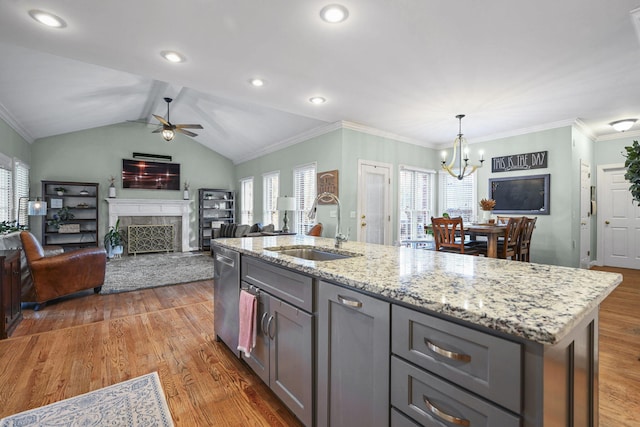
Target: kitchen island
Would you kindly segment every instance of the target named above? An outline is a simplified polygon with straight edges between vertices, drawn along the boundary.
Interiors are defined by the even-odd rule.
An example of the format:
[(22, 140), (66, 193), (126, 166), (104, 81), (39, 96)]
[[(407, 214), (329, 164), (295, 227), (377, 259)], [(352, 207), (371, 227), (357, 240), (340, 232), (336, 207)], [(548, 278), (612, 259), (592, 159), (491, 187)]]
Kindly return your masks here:
[(313, 338), (315, 390), (316, 400), (311, 424), (325, 424), (325, 407), (330, 406), (332, 382), (324, 378), (334, 349), (317, 341), (330, 339), (339, 329), (325, 328), (333, 313), (321, 295), (336, 286), (338, 299), (357, 308), (344, 294), (350, 292), (388, 304), (390, 347), (385, 357), (389, 381), (387, 397), (388, 416), (381, 425), (418, 425), (446, 421), (455, 425), (479, 425), (468, 421), (480, 412), (487, 425), (498, 422), (508, 425), (536, 426), (549, 425), (597, 425), (598, 355), (598, 306), (622, 280), (619, 274), (444, 253), (347, 241), (340, 250), (355, 256), (325, 261), (315, 261), (286, 255), (278, 249), (303, 246), (324, 248), (333, 252), (333, 240), (303, 236), (217, 239), (215, 245), (233, 250), (242, 255), (243, 279), (252, 284), (251, 274), (245, 274), (246, 265), (264, 265), (312, 278), (315, 298), (308, 309), (310, 315), (317, 316), (318, 332)]

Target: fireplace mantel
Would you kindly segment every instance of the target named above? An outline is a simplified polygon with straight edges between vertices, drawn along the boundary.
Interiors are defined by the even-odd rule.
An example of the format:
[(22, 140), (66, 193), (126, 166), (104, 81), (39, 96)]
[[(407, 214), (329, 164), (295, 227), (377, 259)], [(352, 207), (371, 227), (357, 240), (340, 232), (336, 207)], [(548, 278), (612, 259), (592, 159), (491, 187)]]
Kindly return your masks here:
[(119, 217), (134, 216), (179, 216), (182, 220), (182, 234), (181, 238), (182, 246), (182, 252), (189, 251), (189, 233), (190, 229), (189, 224), (190, 211), (189, 200), (138, 199), (129, 199), (105, 198), (108, 204), (109, 218), (109, 227), (115, 226)]

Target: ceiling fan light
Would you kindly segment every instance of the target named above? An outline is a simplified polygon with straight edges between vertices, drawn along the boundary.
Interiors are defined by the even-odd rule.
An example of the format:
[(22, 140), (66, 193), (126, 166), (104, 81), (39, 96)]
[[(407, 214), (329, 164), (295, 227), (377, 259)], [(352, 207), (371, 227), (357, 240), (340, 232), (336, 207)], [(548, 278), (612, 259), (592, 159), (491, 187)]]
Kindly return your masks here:
[(56, 28), (62, 28), (66, 27), (66, 22), (61, 18), (51, 13), (36, 9), (31, 9), (28, 13), (33, 19), (40, 23), (49, 27)]
[(172, 141), (173, 140), (175, 136), (175, 132), (171, 129), (163, 129), (161, 133), (163, 138), (164, 139), (168, 142)]
[(624, 132), (629, 129), (634, 125), (637, 120), (638, 119), (624, 119), (620, 120), (609, 123), (610, 127), (611, 125), (615, 130), (620, 132)]
[(168, 61), (174, 63), (178, 63), (185, 62), (185, 57), (179, 53), (174, 51), (161, 51), (161, 56)]

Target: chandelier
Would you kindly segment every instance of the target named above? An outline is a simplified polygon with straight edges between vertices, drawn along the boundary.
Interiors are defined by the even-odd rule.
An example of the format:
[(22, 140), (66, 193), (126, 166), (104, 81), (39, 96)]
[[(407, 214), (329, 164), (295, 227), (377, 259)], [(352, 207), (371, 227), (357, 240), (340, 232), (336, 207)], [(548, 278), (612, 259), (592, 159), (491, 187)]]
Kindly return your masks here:
[[(446, 170), (450, 175), (460, 180), (461, 180), (465, 177), (470, 175), (483, 166), (484, 161), (482, 151), (479, 165), (469, 165), (468, 146), (467, 142), (463, 135), (461, 129), (461, 120), (465, 117), (464, 113), (456, 116), (459, 121), (459, 132), (456, 139), (454, 140), (453, 151), (451, 162), (447, 165), (446, 162), (446, 151), (443, 151), (442, 156), (442, 169)], [(457, 161), (458, 165), (458, 172), (456, 173), (453, 169)]]

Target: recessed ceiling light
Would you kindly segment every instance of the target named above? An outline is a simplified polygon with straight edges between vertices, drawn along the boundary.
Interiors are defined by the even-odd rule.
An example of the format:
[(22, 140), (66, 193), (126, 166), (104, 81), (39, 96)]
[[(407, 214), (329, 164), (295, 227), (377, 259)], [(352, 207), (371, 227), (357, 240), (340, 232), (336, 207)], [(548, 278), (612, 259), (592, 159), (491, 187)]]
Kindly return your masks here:
[(317, 105), (322, 104), (326, 102), (326, 99), (323, 97), (316, 96), (310, 98), (309, 101), (310, 102)]
[(185, 62), (186, 60), (184, 56), (177, 52), (173, 51), (162, 51), (160, 55), (168, 61), (174, 63), (178, 63)]
[(250, 84), (255, 87), (261, 87), (265, 85), (265, 81), (262, 79), (258, 78), (254, 78), (250, 80)]
[(53, 28), (62, 28), (66, 27), (66, 22), (59, 17), (51, 13), (36, 9), (31, 9), (28, 13), (33, 19), (40, 23)]
[(609, 123), (610, 127), (611, 126), (616, 130), (620, 132), (624, 132), (629, 129), (634, 125), (637, 120), (638, 119), (622, 119), (624, 120), (620, 120)]
[(326, 22), (331, 23), (340, 23), (346, 20), (349, 14), (348, 10), (344, 6), (337, 4), (328, 5), (321, 9), (320, 14), (321, 18)]

